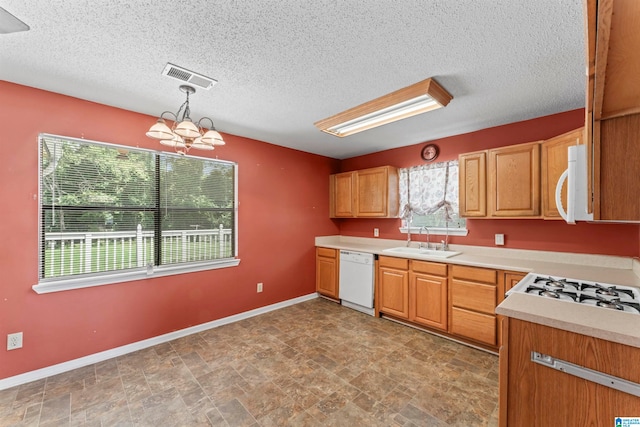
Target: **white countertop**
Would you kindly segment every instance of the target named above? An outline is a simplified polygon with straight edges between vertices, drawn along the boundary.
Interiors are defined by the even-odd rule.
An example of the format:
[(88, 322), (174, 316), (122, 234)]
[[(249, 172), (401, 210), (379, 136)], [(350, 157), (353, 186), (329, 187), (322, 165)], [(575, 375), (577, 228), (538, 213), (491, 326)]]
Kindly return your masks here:
[[(541, 251), (458, 245), (450, 245), (450, 249), (461, 252), (461, 254), (450, 258), (430, 257), (419, 257), (436, 262), (541, 274), (619, 285), (632, 286), (640, 288), (640, 261), (634, 258), (613, 256)], [(503, 315), (628, 345), (640, 348), (640, 315), (544, 298), (534, 295), (513, 293), (496, 308), (496, 313)], [(395, 257), (414, 258), (415, 256), (385, 253), (384, 249), (405, 246), (407, 241), (343, 236), (316, 236), (316, 246), (363, 252)], [(412, 246), (418, 245), (412, 241)]]
[[(621, 285), (640, 287), (640, 262), (634, 258), (613, 256), (513, 249), (459, 245), (450, 245), (450, 249), (462, 253), (451, 258), (431, 257), (418, 257), (430, 261), (522, 272), (534, 272), (538, 274), (560, 276), (566, 278), (579, 279)], [(357, 251), (401, 258), (418, 258), (411, 255), (385, 253), (383, 249), (405, 246), (407, 241), (370, 238), (364, 238), (345, 236), (323, 236), (315, 238), (315, 245), (330, 248)], [(413, 241), (410, 245), (417, 246), (417, 242)]]
[(496, 313), (501, 315), (548, 326), (627, 345), (640, 348), (640, 315), (570, 302), (551, 299), (529, 294), (511, 293), (496, 309)]

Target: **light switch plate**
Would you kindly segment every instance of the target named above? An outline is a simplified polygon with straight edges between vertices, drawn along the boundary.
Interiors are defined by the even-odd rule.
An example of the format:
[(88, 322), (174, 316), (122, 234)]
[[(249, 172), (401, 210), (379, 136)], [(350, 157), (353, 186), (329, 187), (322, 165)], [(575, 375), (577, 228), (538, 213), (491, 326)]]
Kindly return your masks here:
[(504, 234), (495, 234), (495, 245), (504, 245)]

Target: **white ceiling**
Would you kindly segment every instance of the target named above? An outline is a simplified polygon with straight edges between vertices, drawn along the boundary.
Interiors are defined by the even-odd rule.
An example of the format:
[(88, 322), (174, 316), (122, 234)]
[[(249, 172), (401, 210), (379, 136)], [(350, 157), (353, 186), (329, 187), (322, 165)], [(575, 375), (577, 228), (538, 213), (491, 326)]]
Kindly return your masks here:
[[(188, 0), (179, 2), (174, 0), (54, 0), (48, 1), (0, 0), (0, 5), (32, 27), (28, 32), (0, 35), (0, 79), (156, 116), (165, 110), (176, 111), (184, 99), (178, 81), (160, 75), (167, 61), (218, 80), (210, 91), (200, 90), (190, 98), (193, 119), (210, 116), (220, 131), (341, 159), (583, 107), (585, 60), (582, 0)], [(318, 131), (313, 122), (429, 77), (434, 77), (455, 97), (446, 108), (341, 139)]]

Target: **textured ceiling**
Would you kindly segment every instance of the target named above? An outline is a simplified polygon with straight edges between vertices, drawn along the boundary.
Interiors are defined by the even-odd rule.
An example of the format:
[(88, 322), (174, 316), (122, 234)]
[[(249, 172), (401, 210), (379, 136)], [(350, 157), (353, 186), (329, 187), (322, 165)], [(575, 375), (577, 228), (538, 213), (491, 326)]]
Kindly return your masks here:
[[(218, 0), (188, 0), (180, 2), (161, 0), (58, 0), (34, 2), (1, 0), (0, 5), (32, 27), (30, 31), (0, 36), (0, 78), (6, 80), (155, 116), (166, 109), (175, 111), (184, 100), (178, 81), (160, 75), (167, 61), (218, 80), (210, 91), (200, 90), (191, 98), (192, 117), (210, 116), (220, 131), (336, 158), (345, 158), (583, 107), (585, 67), (582, 0)], [(313, 122), (429, 77), (434, 77), (455, 97), (446, 108), (341, 139), (318, 131)]]

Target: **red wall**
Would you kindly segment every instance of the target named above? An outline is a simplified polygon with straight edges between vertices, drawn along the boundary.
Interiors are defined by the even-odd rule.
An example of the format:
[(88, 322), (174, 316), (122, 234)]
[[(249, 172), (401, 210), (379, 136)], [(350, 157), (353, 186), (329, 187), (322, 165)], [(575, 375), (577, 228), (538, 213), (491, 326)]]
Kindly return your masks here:
[[(505, 247), (512, 248), (628, 256), (640, 256), (640, 224), (597, 224), (579, 223), (575, 225), (569, 225), (561, 221), (503, 219), (499, 220), (485, 219), (467, 219), (468, 237), (450, 237), (450, 243), (485, 246), (493, 246), (495, 233), (505, 234)], [(580, 109), (567, 112), (436, 140), (428, 142), (438, 144), (440, 151), (438, 161), (455, 160), (460, 153), (546, 139), (583, 126), (584, 122), (584, 109)], [(424, 163), (419, 154), (424, 143), (342, 160), (342, 171), (347, 171), (390, 164), (399, 167), (408, 167)], [(401, 234), (398, 230), (402, 222), (398, 219), (370, 220), (354, 219), (341, 219), (340, 224), (340, 234), (363, 237), (373, 237), (373, 228), (379, 228), (381, 238), (398, 239), (405, 239), (407, 234)]]
[[(213, 151), (211, 156), (239, 163), (239, 266), (235, 267), (62, 292), (38, 295), (30, 288), (38, 281), (38, 201), (38, 134), (42, 132), (160, 150), (160, 145), (143, 135), (156, 118), (73, 98), (0, 81), (0, 114), (5, 124), (2, 137), (3, 149), (0, 159), (0, 197), (2, 201), (2, 219), (0, 223), (0, 337), (19, 331), (24, 332), (24, 348), (12, 351), (0, 350), (0, 379), (37, 369), (314, 292), (315, 288), (314, 236), (338, 234), (338, 226), (328, 218), (328, 174), (338, 171), (339, 161), (232, 135), (225, 135), (226, 145)], [(264, 282), (264, 293), (256, 293), (257, 282)], [(197, 152), (201, 157), (209, 152)]]
[[(38, 134), (42, 132), (159, 150), (159, 145), (143, 135), (156, 118), (60, 95), (0, 81), (0, 116), (4, 118), (3, 150), (0, 161), (0, 198), (2, 205), (0, 260), (0, 338), (14, 332), (24, 332), (24, 349), (12, 351), (0, 350), (0, 379), (70, 360), (310, 293), (315, 289), (314, 236), (339, 234), (372, 237), (373, 227), (379, 228), (382, 238), (405, 239), (398, 231), (400, 220), (329, 220), (328, 175), (335, 172), (388, 164), (405, 167), (421, 163), (419, 155), (422, 144), (340, 161), (226, 134), (227, 146), (218, 148), (210, 155), (239, 163), (239, 257), (241, 261), (238, 267), (39, 295), (31, 289), (38, 279), (37, 219), (38, 169)], [(451, 238), (452, 243), (492, 246), (494, 233), (505, 233), (507, 247), (630, 255), (640, 255), (640, 225), (567, 224), (538, 220), (468, 220), (469, 236)], [(440, 160), (454, 159), (462, 152), (547, 138), (580, 126), (583, 119), (582, 110), (437, 140), (441, 149)], [(264, 282), (264, 292), (258, 295), (255, 291), (257, 282)]]

